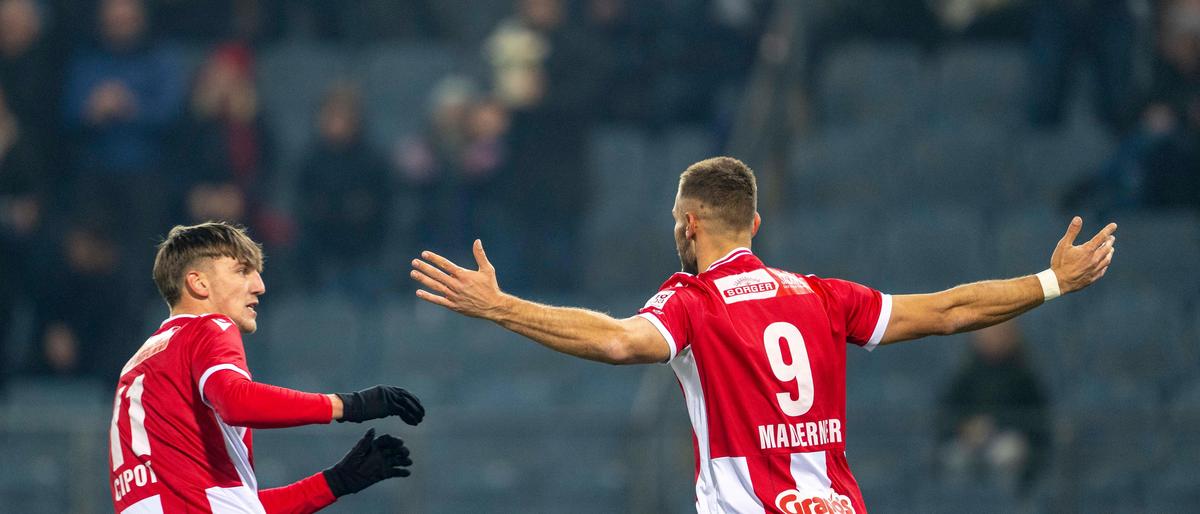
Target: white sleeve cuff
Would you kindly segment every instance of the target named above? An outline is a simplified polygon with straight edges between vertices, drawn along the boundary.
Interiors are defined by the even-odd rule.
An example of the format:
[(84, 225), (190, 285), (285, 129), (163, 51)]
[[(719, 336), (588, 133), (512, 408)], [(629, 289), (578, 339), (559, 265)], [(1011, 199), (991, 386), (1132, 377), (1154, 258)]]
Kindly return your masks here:
[(892, 296), (888, 294), (881, 294), (881, 304), (879, 316), (874, 330), (869, 340), (863, 347), (866, 351), (871, 351), (875, 349), (881, 341), (886, 331), (890, 319), (892, 307)]
[(676, 357), (678, 350), (676, 343), (672, 335), (658, 317), (648, 312), (647, 312), (636, 315), (647, 320), (661, 333), (669, 348), (669, 358), (664, 362), (670, 362)]
[(222, 370), (229, 370), (234, 371), (244, 376), (249, 380), (252, 378), (243, 370), (232, 364), (220, 364), (208, 368), (201, 376), (199, 380), (198, 385), (201, 400), (206, 405), (211, 407), (204, 395), (204, 388), (208, 379), (216, 372)]

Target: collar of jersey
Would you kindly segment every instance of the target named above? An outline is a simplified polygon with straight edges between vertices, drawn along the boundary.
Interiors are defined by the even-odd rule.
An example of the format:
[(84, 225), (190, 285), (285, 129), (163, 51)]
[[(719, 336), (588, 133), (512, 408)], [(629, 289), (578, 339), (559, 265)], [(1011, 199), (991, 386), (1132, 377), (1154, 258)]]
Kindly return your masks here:
[(728, 263), (743, 255), (752, 255), (752, 252), (747, 248), (743, 247), (739, 247), (734, 249), (721, 258), (713, 262), (705, 271), (705, 273), (712, 271), (718, 267)]
[(185, 318), (194, 318), (206, 315), (209, 313), (207, 313), (198, 315), (194, 314), (181, 314), (169, 317), (160, 324), (160, 328), (173, 321), (178, 319)]

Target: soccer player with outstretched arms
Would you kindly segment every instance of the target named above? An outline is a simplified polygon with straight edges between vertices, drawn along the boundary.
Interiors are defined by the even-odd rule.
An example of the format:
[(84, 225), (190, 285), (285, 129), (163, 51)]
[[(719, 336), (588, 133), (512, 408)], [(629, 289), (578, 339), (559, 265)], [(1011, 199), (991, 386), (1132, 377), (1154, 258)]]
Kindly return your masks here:
[(340, 462), (325, 470), (284, 487), (261, 489), (254, 474), (251, 430), (257, 428), (279, 428), (339, 421), (361, 422), (396, 415), (411, 426), (420, 423), (425, 411), (416, 397), (397, 387), (377, 386), (353, 393), (315, 394), (281, 388), (253, 381), (247, 364), (241, 334), (256, 331), (256, 307), (265, 288), (261, 275), (263, 259), (261, 248), (240, 228), (222, 223), (207, 223), (190, 227), (176, 226), (159, 246), (153, 272), (154, 281), (170, 308), (170, 315), (122, 368), (116, 390), (110, 433), (110, 488), (116, 514), (230, 513), (245, 514), (299, 514), (317, 512), (343, 495), (355, 493), (383, 479), (409, 475), (410, 453), (401, 440), (369, 430)]
[(1062, 294), (1078, 291), (1104, 276), (1113, 256), (1116, 224), (1109, 224), (1083, 245), (1074, 245), (1083, 220), (1074, 217), (1050, 258), (1050, 268), (1035, 275), (973, 283), (930, 294), (889, 295), (853, 282), (794, 273), (766, 265), (749, 249), (762, 221), (756, 211), (757, 188), (753, 172), (736, 158), (720, 157), (695, 163), (682, 173), (673, 211), (674, 235), (683, 270), (670, 277), (635, 316), (620, 320), (591, 310), (541, 305), (502, 292), (480, 241), (473, 243), (478, 270), (466, 269), (428, 250), (412, 262), (411, 276), (423, 287), (417, 297), (466, 315), (487, 319), (559, 352), (611, 364), (669, 363), (682, 386), (696, 442), (696, 507), (699, 514), (738, 513), (866, 513), (864, 502), (845, 455), (845, 374), (846, 342), (868, 350), (882, 344), (974, 330), (1003, 322)]

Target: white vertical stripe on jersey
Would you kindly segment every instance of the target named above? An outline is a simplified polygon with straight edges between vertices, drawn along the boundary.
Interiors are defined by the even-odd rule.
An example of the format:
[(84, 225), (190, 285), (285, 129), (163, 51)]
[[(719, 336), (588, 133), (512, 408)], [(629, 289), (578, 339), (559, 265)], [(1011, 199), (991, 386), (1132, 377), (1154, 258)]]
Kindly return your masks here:
[(265, 510), (258, 498), (257, 493), (245, 486), (228, 488), (214, 487), (205, 490), (206, 495), (209, 502), (212, 514), (265, 514)]
[(706, 407), (698, 369), (693, 352), (690, 347), (678, 355), (671, 365), (682, 386), (697, 445), (699, 464), (699, 475), (696, 482), (697, 510), (698, 514), (721, 514), (716, 501), (716, 491), (713, 489)]
[(649, 312), (643, 313), (637, 315), (651, 322), (660, 333), (666, 341), (669, 347), (669, 353), (670, 355), (666, 362), (670, 362), (676, 357), (678, 348), (672, 334), (666, 328), (658, 317)]
[[(227, 453), (244, 485), (252, 491), (257, 491), (256, 477), (250, 463), (249, 451), (245, 444), (244, 439), (246, 428), (242, 427), (233, 427), (224, 423), (214, 410), (214, 416), (221, 430)], [(257, 504), (257, 495), (254, 500)]]
[(204, 394), (204, 387), (208, 379), (216, 372), (222, 370), (229, 370), (234, 371), (244, 376), (249, 380), (251, 379), (247, 372), (232, 364), (219, 364), (211, 367), (204, 371), (198, 382), (198, 388), (201, 400), (207, 405), (211, 407), (211, 406), (207, 401)]
[(161, 498), (158, 494), (144, 499), (122, 510), (120, 514), (163, 514), (164, 512), (161, 503)]
[[(252, 507), (258, 510), (234, 510), (228, 512), (262, 512), (262, 507), (257, 497), (257, 484), (256, 477), (250, 462), (249, 451), (245, 444), (244, 439), (246, 428), (242, 427), (233, 427), (225, 423), (214, 409), (213, 415), (220, 428), (229, 459), (234, 466), (243, 484), (250, 494), (246, 497), (240, 493), (229, 496), (233, 493), (217, 493), (227, 500), (232, 499), (244, 502), (248, 509)], [(202, 375), (198, 384), (201, 400), (208, 406), (208, 401), (204, 397), (204, 386), (209, 378), (217, 371), (226, 370), (234, 371), (250, 379), (249, 375), (243, 370), (232, 364), (221, 364), (208, 368)], [(211, 488), (209, 497), (212, 502), (212, 491), (218, 488)]]
[(765, 512), (764, 508), (754, 491), (746, 457), (723, 457), (712, 459), (713, 479), (713, 484), (718, 493), (717, 498), (720, 507), (724, 513), (748, 514), (761, 514)]
[(113, 415), (110, 427), (110, 446), (111, 466), (113, 471), (118, 470), (123, 464), (123, 453), (120, 443), (120, 439), (118, 423), (121, 410), (122, 398), (125, 388), (123, 385), (117, 389), (116, 396), (114, 402)]
[(866, 345), (862, 347), (868, 351), (872, 351), (881, 341), (889, 323), (892, 309), (892, 296), (888, 294), (881, 294), (881, 304), (879, 316), (874, 330)]
[(801, 492), (823, 494), (832, 489), (832, 482), (828, 474), (827, 459), (826, 451), (815, 451), (813, 452), (799, 452), (791, 454), (791, 463), (790, 467), (791, 473), (796, 483), (796, 489)]
[(145, 374), (140, 374), (132, 383), (129, 388), (128, 397), (130, 401), (129, 412), (131, 432), (131, 449), (136, 456), (147, 456), (151, 454), (149, 446), (148, 435), (145, 428), (145, 420), (146, 414), (142, 402), (142, 395), (144, 391), (144, 384)]

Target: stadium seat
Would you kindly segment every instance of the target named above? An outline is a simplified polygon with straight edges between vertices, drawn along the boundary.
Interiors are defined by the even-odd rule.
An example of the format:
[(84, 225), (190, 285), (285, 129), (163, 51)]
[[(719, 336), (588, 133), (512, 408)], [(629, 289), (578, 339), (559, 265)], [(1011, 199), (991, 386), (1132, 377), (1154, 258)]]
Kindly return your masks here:
[[(358, 373), (375, 358), (359, 351), (363, 326), (360, 316), (360, 307), (341, 297), (330, 295), (317, 295), (310, 297), (294, 297), (277, 299), (271, 316), (266, 318), (262, 332), (251, 344), (262, 344), (266, 353), (265, 358), (255, 362), (252, 369), (263, 380), (283, 386), (309, 391), (350, 390), (372, 385), (363, 383)], [(258, 341), (259, 336), (266, 341)]]
[(0, 453), (0, 465), (13, 472), (0, 474), (0, 498), (4, 498), (0, 511), (47, 514), (73, 511), (73, 504), (79, 500), (63, 494), (63, 485), (83, 478), (80, 473), (94, 473), (85, 476), (90, 478), (103, 471), (89, 465), (73, 468), (75, 452), (79, 451), (63, 431), (44, 428), (27, 432), (10, 432), (0, 437), (6, 450)]
[(966, 206), (957, 208), (945, 207), (887, 213), (887, 218), (875, 228), (877, 234), (881, 233), (873, 249), (882, 255), (880, 282), (875, 287), (891, 293), (925, 292), (938, 290), (982, 278), (984, 274), (986, 236), (981, 216)]
[(1090, 374), (1108, 377), (1133, 377), (1160, 384), (1196, 367), (1197, 349), (1188, 339), (1190, 329), (1185, 308), (1177, 299), (1151, 287), (1123, 288), (1114, 283), (1099, 283), (1091, 290), (1071, 300), (1078, 302), (1078, 328), (1081, 346), (1077, 358), (1089, 365), (1087, 370)]
[[(1196, 297), (1200, 292), (1200, 280), (1195, 279), (1200, 275), (1200, 217), (1189, 211), (1167, 212), (1121, 212), (1114, 214), (1112, 220), (1118, 223), (1116, 253), (1113, 264), (1105, 278), (1111, 284), (1111, 289), (1149, 289), (1176, 296), (1181, 300)], [(1098, 229), (1100, 219), (1089, 228), (1093, 230)]]
[(931, 97), (928, 103), (938, 119), (961, 119), (966, 118), (985, 119), (993, 125), (1012, 125), (1022, 121), (1028, 109), (1027, 102), (1028, 79), (1027, 66), (1027, 50), (1019, 45), (976, 44), (955, 47), (946, 50), (938, 59), (935, 84), (928, 90)]
[[(1181, 513), (1193, 512), (1200, 503), (1200, 483), (1195, 483), (1187, 487), (1163, 487), (1155, 486), (1151, 487), (1147, 494), (1146, 507), (1147, 512), (1166, 513)], [(1194, 469), (1189, 473), (1195, 475)]]
[(935, 514), (957, 514), (967, 512), (983, 514), (1001, 514), (1021, 511), (1014, 494), (1001, 488), (984, 484), (966, 484), (934, 483), (924, 488), (918, 502), (921, 506), (920, 512)]
[(920, 53), (916, 47), (898, 44), (885, 45), (855, 42), (841, 46), (826, 58), (824, 66), (819, 72), (817, 91), (818, 112), (824, 125), (833, 126), (864, 124), (891, 124), (918, 123), (923, 107), (919, 101), (924, 97), (919, 93), (927, 84)]
[(1094, 175), (1114, 151), (1114, 142), (1109, 134), (1096, 124), (1085, 125), (1073, 124), (1054, 131), (1020, 131), (1014, 138), (1014, 147), (1009, 150), (1014, 153), (1015, 165), (1014, 177), (1020, 179), (1024, 185), (1019, 190), (1023, 201), (1018, 205), (1041, 205), (1051, 208), (1058, 208), (1064, 195), (1073, 184), (1086, 177)]
[(380, 149), (392, 148), (400, 137), (423, 130), (427, 123), (431, 109), (430, 95), (437, 82), (446, 76), (459, 70), (458, 58), (450, 49), (439, 46), (416, 44), (386, 44), (374, 47), (360, 53), (359, 69), (363, 78), (364, 102), (372, 107), (364, 112), (368, 138)]
[[(589, 147), (589, 166), (592, 174), (591, 179), (599, 194), (589, 205), (582, 236), (587, 272), (582, 280), (587, 291), (602, 293), (613, 293), (633, 287), (640, 287), (647, 298), (657, 290), (657, 286), (679, 267), (671, 234), (673, 223), (670, 213), (674, 198), (674, 187), (666, 184), (677, 183), (679, 171), (667, 167), (667, 159), (657, 151), (658, 145), (665, 143), (641, 130), (613, 126), (600, 128), (593, 133)], [(697, 152), (682, 133), (675, 142), (679, 151), (674, 160), (685, 160)]]
[(889, 208), (906, 209), (932, 204), (968, 205), (989, 210), (1005, 207), (1017, 186), (1011, 179), (1011, 162), (1008, 149), (1011, 145), (1009, 133), (994, 122), (954, 120), (941, 121), (915, 131), (915, 140), (911, 147), (897, 150), (911, 152), (913, 165), (910, 174), (887, 174), (888, 186), (884, 201)]
[(831, 128), (800, 141), (790, 157), (791, 200), (798, 216), (814, 206), (882, 210), (884, 199), (897, 196), (889, 190), (904, 177), (914, 176), (916, 163), (912, 159), (910, 134), (872, 125)]
[(849, 206), (838, 208), (828, 208), (806, 205), (802, 199), (786, 219), (764, 219), (755, 248), (770, 265), (804, 274), (812, 274), (826, 278), (841, 278), (871, 285), (875, 285), (880, 276), (878, 251), (873, 246), (879, 235), (872, 227), (878, 222), (871, 207)]

